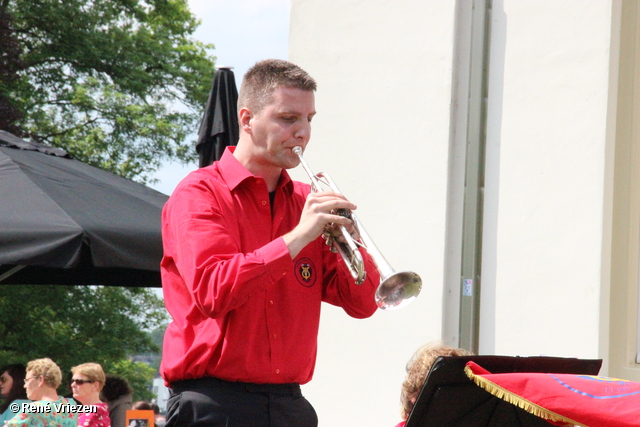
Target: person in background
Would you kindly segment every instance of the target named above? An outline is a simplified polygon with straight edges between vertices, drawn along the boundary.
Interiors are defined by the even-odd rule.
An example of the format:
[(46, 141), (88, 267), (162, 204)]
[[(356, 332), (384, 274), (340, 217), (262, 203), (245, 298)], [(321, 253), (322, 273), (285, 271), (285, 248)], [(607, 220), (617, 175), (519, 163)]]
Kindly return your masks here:
[(105, 375), (101, 365), (94, 363), (86, 363), (73, 367), (71, 371), (73, 375), (71, 381), (71, 386), (73, 393), (73, 398), (79, 403), (83, 405), (89, 405), (96, 408), (95, 412), (86, 411), (79, 413), (78, 420), (78, 426), (87, 427), (111, 427), (108, 404), (101, 401), (100, 397), (100, 393), (106, 381)]
[(164, 427), (166, 424), (166, 419), (164, 415), (160, 414), (160, 409), (157, 403), (153, 402), (152, 401), (151, 405), (154, 412), (154, 418), (155, 418), (154, 422), (156, 427)]
[(413, 355), (406, 366), (407, 375), (402, 384), (401, 391), (401, 414), (403, 421), (395, 427), (404, 427), (421, 391), (433, 364), (438, 357), (443, 356), (465, 356), (473, 354), (464, 349), (451, 347), (439, 342), (430, 342), (419, 348)]
[(126, 411), (132, 408), (133, 390), (128, 382), (124, 377), (117, 375), (107, 374), (105, 384), (102, 390), (102, 399), (107, 402), (109, 409), (109, 414), (112, 427), (126, 427)]
[(132, 409), (135, 410), (153, 410), (153, 408), (150, 402), (146, 401), (138, 401), (134, 403), (133, 402)]
[(73, 399), (68, 399), (58, 396), (57, 389), (62, 381), (62, 373), (57, 364), (48, 358), (31, 360), (27, 365), (24, 386), (26, 390), (27, 398), (33, 401), (31, 405), (46, 407), (20, 413), (15, 416), (10, 420), (6, 422), (5, 426), (14, 427), (76, 427), (78, 419), (77, 413), (63, 409), (69, 405), (77, 405)]
[(69, 398), (73, 398), (72, 380), (73, 374), (72, 372), (68, 372), (66, 378), (65, 382), (66, 388), (66, 392), (63, 397)]
[[(132, 405), (132, 409), (135, 410), (139, 410), (152, 411), (154, 415), (154, 419), (157, 415), (156, 409), (157, 407), (158, 406), (153, 403), (146, 401), (137, 401)], [(141, 421), (136, 421), (134, 427), (137, 427)], [(131, 427), (135, 420), (131, 420), (131, 421), (128, 427)], [(154, 425), (157, 426), (159, 425), (155, 423), (155, 419), (154, 421)]]
[(339, 193), (332, 191), (311, 192), (310, 185), (292, 180), (287, 171), (301, 163), (293, 147), (306, 148), (311, 136), (311, 121), (315, 114), (315, 81), (306, 71), (287, 61), (272, 59), (258, 62), (245, 73), (238, 98), (239, 140), (236, 147), (228, 147), (218, 162), (190, 173), (177, 187), (163, 209), (162, 228), (164, 254), (161, 270), (165, 305), (172, 318), (165, 334), (161, 374), (173, 392), (167, 403), (166, 426), (200, 426), (261, 427), (268, 426), (315, 427), (318, 423), (317, 413), (301, 393), (300, 385), (312, 380), (316, 359), (321, 303), (326, 302), (342, 308), (351, 318), (371, 317), (377, 309), (374, 294), (381, 278), (371, 257), (361, 248), (367, 274), (361, 286), (356, 285), (340, 255), (332, 252), (322, 237), (333, 238), (339, 225), (358, 238), (352, 220), (335, 213), (340, 209), (355, 210), (356, 206)]
[(13, 411), (11, 403), (19, 404), (31, 402), (27, 398), (26, 391), (24, 387), (24, 382), (26, 371), (25, 366), (21, 364), (12, 364), (0, 368), (0, 395), (3, 401), (0, 407), (0, 426), (2, 426), (6, 420), (13, 418), (21, 410)]

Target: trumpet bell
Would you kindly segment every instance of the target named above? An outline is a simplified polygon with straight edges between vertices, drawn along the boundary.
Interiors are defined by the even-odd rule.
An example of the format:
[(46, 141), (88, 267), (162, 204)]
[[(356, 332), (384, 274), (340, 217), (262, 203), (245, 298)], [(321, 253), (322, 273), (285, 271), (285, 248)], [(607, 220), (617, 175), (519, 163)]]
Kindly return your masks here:
[[(357, 284), (363, 283), (366, 275), (362, 258), (358, 250), (358, 246), (363, 247), (368, 253), (376, 266), (381, 278), (381, 282), (375, 292), (375, 301), (379, 309), (388, 310), (394, 310), (404, 307), (412, 302), (420, 293), (422, 281), (418, 274), (406, 271), (396, 272), (388, 263), (354, 213), (347, 210), (345, 216), (351, 219), (360, 236), (360, 240), (356, 242), (344, 227), (340, 227), (345, 240), (349, 244), (342, 244), (337, 240), (331, 239), (327, 241), (343, 258)], [(320, 185), (326, 183), (334, 192), (341, 193), (328, 174), (321, 173), (315, 174), (303, 158), (301, 147), (297, 146), (291, 150), (300, 158), (300, 163), (311, 180), (312, 186), (312, 191), (320, 191)]]
[(413, 272), (406, 271), (396, 272), (385, 278), (383, 277), (380, 284), (377, 289), (375, 295), (375, 300), (378, 307), (384, 310), (394, 310), (402, 308), (413, 302), (421, 291), (422, 281), (419, 275)]

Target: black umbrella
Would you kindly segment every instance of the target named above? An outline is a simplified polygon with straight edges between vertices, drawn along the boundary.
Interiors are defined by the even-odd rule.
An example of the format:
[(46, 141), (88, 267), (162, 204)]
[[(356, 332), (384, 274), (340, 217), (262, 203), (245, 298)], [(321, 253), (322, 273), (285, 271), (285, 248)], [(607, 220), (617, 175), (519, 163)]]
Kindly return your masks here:
[(220, 159), (226, 147), (238, 145), (239, 129), (237, 117), (237, 109), (238, 93), (233, 72), (230, 67), (219, 67), (215, 73), (211, 89), (199, 131), (196, 149), (199, 155), (199, 167), (205, 167)]
[(0, 284), (53, 284), (133, 286), (161, 287), (159, 267), (162, 255), (161, 226), (161, 211), (168, 196), (145, 186), (73, 159), (63, 150), (25, 141), (7, 132), (0, 131)]
[(485, 369), (493, 373), (518, 372), (537, 372), (597, 375), (603, 360), (545, 357), (476, 356), (475, 356), (439, 357), (432, 367), (407, 422), (405, 427), (549, 427), (551, 424), (536, 416), (491, 394), (475, 384), (463, 371), (467, 361), (472, 360)]

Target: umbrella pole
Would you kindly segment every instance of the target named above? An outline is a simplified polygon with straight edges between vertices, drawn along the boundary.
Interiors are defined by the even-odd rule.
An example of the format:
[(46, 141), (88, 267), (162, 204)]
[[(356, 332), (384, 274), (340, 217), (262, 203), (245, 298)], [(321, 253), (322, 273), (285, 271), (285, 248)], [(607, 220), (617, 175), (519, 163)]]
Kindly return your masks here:
[(6, 272), (0, 275), (0, 283), (9, 277), (26, 267), (26, 265), (17, 265)]

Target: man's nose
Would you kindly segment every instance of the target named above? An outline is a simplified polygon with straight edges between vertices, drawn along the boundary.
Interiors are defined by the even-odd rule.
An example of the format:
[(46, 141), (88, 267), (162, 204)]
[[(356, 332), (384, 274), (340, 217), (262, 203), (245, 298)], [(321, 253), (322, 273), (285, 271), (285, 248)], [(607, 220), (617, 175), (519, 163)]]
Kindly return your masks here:
[(303, 121), (297, 129), (295, 133), (295, 137), (299, 139), (303, 139), (306, 143), (310, 138), (311, 128), (311, 124), (307, 121)]

